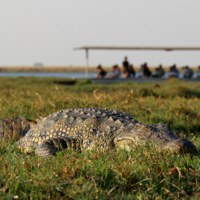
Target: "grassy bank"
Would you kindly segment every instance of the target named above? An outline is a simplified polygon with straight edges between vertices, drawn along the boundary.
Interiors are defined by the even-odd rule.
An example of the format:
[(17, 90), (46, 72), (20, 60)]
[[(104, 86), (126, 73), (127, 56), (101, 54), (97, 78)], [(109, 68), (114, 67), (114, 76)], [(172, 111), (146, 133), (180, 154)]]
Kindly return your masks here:
[(195, 143), (198, 149), (198, 153), (192, 157), (188, 155), (175, 155), (169, 152), (158, 153), (149, 147), (139, 148), (131, 152), (117, 151), (115, 149), (103, 153), (96, 150), (92, 152), (74, 153), (69, 150), (58, 153), (58, 157), (45, 160), (32, 154), (27, 155), (17, 150), (9, 150), (9, 146), (15, 141), (0, 144), (0, 198), (14, 198), (15, 194), (21, 199), (52, 199), (56, 198), (71, 199), (133, 199), (156, 198), (161, 199), (188, 198), (199, 199), (200, 163), (199, 159), (200, 153), (199, 149), (200, 143), (200, 127), (199, 123), (200, 115), (199, 106), (200, 88), (198, 83), (186, 83), (177, 81), (173, 81), (159, 84), (149, 83), (139, 84), (133, 83), (106, 85), (97, 85), (86, 82), (78, 82), (74, 85), (70, 86), (66, 86), (55, 84), (53, 78), (44, 78), (42, 79), (30, 77), (31, 78), (0, 78), (0, 117), (23, 116), (33, 119), (47, 116), (51, 113), (60, 110), (68, 108), (76, 108), (93, 107), (115, 109), (126, 112), (142, 123), (151, 124), (162, 122), (168, 125), (181, 137), (186, 137)]

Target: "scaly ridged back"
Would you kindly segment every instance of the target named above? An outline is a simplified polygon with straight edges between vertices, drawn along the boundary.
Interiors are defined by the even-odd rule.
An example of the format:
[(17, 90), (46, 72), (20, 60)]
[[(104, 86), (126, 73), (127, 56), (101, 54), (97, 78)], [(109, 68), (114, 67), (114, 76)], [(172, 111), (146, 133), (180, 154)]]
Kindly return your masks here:
[(36, 147), (43, 141), (52, 138), (64, 137), (75, 138), (80, 138), (83, 142), (83, 148), (90, 149), (96, 146), (100, 146), (103, 148), (107, 147), (116, 135), (120, 133), (121, 130), (131, 125), (135, 125), (138, 121), (131, 116), (123, 112), (120, 112), (116, 110), (98, 109), (84, 108), (86, 109), (69, 109), (54, 113), (43, 119), (32, 129), (28, 132), (26, 136), (19, 141), (20, 146), (23, 150), (27, 152)]

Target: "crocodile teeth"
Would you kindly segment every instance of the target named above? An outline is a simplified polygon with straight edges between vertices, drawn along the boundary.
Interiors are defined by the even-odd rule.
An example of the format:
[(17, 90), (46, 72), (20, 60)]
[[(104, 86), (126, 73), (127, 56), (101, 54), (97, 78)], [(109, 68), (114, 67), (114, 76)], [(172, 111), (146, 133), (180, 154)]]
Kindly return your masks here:
[(91, 116), (90, 112), (89, 114), (88, 112), (87, 116)]
[(81, 110), (80, 115), (84, 115), (84, 112), (82, 111)]

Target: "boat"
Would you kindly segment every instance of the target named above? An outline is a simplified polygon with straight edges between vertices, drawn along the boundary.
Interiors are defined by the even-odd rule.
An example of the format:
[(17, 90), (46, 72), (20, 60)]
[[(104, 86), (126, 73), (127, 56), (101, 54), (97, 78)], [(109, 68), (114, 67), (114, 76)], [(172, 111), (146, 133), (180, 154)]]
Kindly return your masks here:
[(187, 82), (199, 82), (200, 80), (200, 79), (193, 79), (177, 78), (125, 78), (127, 79), (123, 78), (108, 79), (106, 78), (98, 79), (92, 78), (94, 79), (90, 79), (92, 83), (99, 84), (105, 84), (122, 83), (132, 82), (135, 83), (150, 83), (154, 82), (156, 83), (165, 82), (173, 79), (176, 80)]

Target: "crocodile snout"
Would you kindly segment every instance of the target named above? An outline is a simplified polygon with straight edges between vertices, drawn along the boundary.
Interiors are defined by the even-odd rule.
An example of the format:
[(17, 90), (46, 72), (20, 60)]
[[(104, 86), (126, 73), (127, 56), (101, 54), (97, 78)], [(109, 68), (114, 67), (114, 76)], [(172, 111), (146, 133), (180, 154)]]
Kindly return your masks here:
[[(177, 153), (196, 153), (197, 151), (197, 149), (195, 145), (190, 141), (186, 139), (179, 139), (175, 136), (176, 137), (171, 137), (171, 141), (169, 140), (162, 140), (160, 137), (159, 140), (156, 138), (154, 139), (149, 136), (149, 137), (142, 138), (142, 136), (138, 137), (140, 135), (134, 135), (134, 136), (130, 133), (126, 133), (120, 135), (114, 139), (115, 146), (118, 148), (127, 148), (125, 149), (130, 150), (133, 148), (138, 145), (141, 145), (145, 143), (150, 143), (155, 145), (155, 147), (161, 150), (166, 150), (173, 151)], [(147, 136), (147, 135), (148, 134), (144, 135)]]
[(165, 150), (166, 149), (174, 151), (178, 153), (196, 153), (197, 151), (197, 149), (195, 145), (190, 141), (186, 139), (178, 139), (171, 142), (170, 142), (166, 144), (161, 145), (161, 150)]

